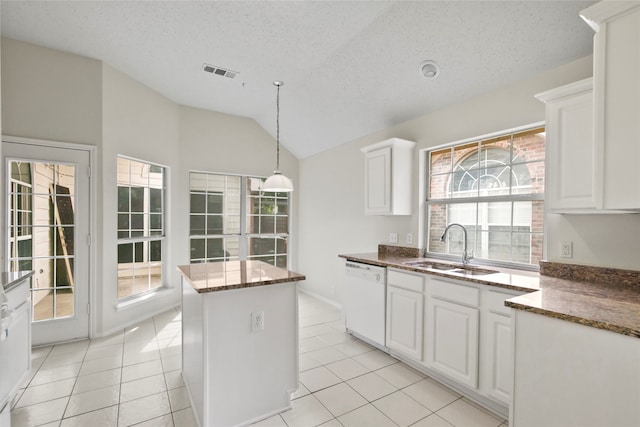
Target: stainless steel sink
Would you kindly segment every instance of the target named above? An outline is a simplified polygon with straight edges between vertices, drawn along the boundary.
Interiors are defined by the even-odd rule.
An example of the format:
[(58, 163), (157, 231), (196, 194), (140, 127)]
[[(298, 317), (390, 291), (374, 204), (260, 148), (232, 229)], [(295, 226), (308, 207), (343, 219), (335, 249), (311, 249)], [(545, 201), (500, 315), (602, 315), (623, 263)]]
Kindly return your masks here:
[(476, 276), (492, 274), (499, 272), (496, 270), (483, 269), (473, 268), (457, 268), (455, 269), (446, 271), (449, 273), (454, 273), (473, 276)]
[(445, 273), (452, 273), (457, 275), (474, 276), (478, 276), (491, 274), (499, 272), (497, 270), (483, 269), (481, 268), (455, 265), (436, 263), (429, 261), (408, 261), (403, 264), (413, 267), (426, 270), (437, 271)]

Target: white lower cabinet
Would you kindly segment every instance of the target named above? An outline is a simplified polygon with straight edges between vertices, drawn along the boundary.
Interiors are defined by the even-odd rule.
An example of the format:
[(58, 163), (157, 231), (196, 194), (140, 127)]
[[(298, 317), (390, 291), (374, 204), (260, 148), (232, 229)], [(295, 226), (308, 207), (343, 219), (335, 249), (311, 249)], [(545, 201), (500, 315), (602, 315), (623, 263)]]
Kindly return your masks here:
[(491, 397), (509, 406), (513, 380), (513, 374), (511, 336), (511, 317), (488, 312), (487, 317), (488, 326), (486, 329), (487, 333), (486, 342), (488, 349), (488, 356), (482, 368), (487, 370), (487, 394)]
[(389, 269), (388, 273), (386, 325), (386, 345), (392, 352), (396, 352), (417, 361), (423, 361), (423, 320), (424, 304), (423, 281), (422, 275), (409, 274)]
[(429, 297), (427, 303), (426, 328), (427, 366), (442, 373), (451, 378), (469, 387), (476, 388), (478, 384), (478, 348), (479, 326), (479, 309), (443, 300), (433, 297)]

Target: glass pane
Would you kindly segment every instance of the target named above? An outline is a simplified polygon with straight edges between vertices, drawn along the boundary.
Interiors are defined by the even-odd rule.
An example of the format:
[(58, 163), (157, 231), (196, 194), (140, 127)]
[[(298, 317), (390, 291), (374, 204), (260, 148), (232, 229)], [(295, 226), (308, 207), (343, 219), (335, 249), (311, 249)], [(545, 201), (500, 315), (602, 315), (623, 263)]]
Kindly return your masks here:
[(529, 233), (515, 233), (515, 231), (512, 235), (512, 240), (511, 244), (512, 248), (512, 261), (520, 263), (531, 263), (531, 253), (532, 235)]
[(462, 168), (457, 168), (453, 176), (453, 180), (450, 190), (452, 194), (451, 197), (476, 197), (478, 194), (478, 183), (480, 172), (478, 169), (469, 170)]
[(153, 231), (163, 232), (162, 231), (163, 226), (162, 221), (162, 214), (151, 214), (149, 217), (150, 224), (150, 228), (153, 232), (150, 234), (154, 234)]
[(18, 181), (29, 184), (31, 183), (31, 163), (27, 162), (13, 161), (11, 163), (11, 178)]
[(284, 234), (288, 233), (288, 217), (277, 217), (276, 220), (276, 233)]
[(41, 194), (45, 195), (50, 193), (50, 188), (54, 181), (54, 165), (50, 164), (34, 162), (33, 164), (34, 174), (34, 179), (33, 192), (37, 194)]
[(544, 160), (545, 148), (545, 128), (543, 127), (514, 134), (513, 143), (513, 163), (540, 161)]
[(207, 194), (207, 209), (208, 213), (213, 214), (223, 214), (223, 194)]
[(135, 245), (135, 262), (142, 262), (144, 258), (143, 257), (143, 251), (145, 242), (137, 242), (133, 245)]
[(190, 213), (206, 213), (206, 195), (198, 193), (191, 193), (190, 198)]
[(130, 189), (131, 193), (131, 212), (144, 212), (144, 188), (140, 187), (133, 187)]
[(124, 236), (128, 235), (128, 231), (130, 226), (129, 219), (129, 215), (127, 214), (118, 214), (118, 230), (121, 231), (126, 231), (126, 235)]
[(488, 234), (488, 258), (494, 260), (511, 261), (511, 238), (510, 227), (504, 226), (490, 226)]
[(118, 264), (127, 263), (133, 263), (133, 243), (126, 243), (124, 244), (118, 244)]
[(162, 213), (162, 197), (163, 193), (162, 189), (151, 188), (149, 191), (149, 196), (150, 212), (155, 213)]
[(454, 171), (462, 163), (466, 164), (466, 169), (476, 168), (479, 162), (478, 151), (478, 142), (472, 142), (467, 144), (459, 145), (454, 147), (454, 154), (453, 163)]
[(429, 252), (444, 253), (446, 249), (445, 243), (441, 242), (440, 238), (447, 224), (447, 207), (443, 204), (431, 204), (427, 206), (428, 212), (429, 230), (428, 247), (427, 246)]
[(275, 238), (254, 238), (249, 238), (249, 255), (258, 255), (275, 254)]
[(287, 239), (285, 238), (277, 238), (276, 241), (276, 252), (279, 254), (286, 254), (287, 252)]
[(122, 268), (118, 267), (118, 298), (122, 298), (127, 297), (133, 295), (134, 291), (134, 270), (130, 268)]
[(240, 215), (226, 215), (224, 218), (224, 234), (240, 234)]
[(207, 235), (218, 235), (223, 234), (223, 217), (220, 215), (207, 215)]
[(225, 255), (231, 259), (239, 259), (240, 247), (240, 237), (227, 237), (224, 239), (225, 243)]
[(39, 321), (52, 319), (54, 314), (53, 307), (53, 290), (45, 290), (41, 291), (32, 291), (33, 315), (33, 321)]
[(275, 222), (274, 217), (269, 216), (267, 217), (260, 217), (260, 233), (263, 234), (273, 234), (275, 231)]
[(545, 168), (544, 161), (517, 165), (513, 166), (514, 183), (513, 194), (527, 194), (531, 193), (535, 194), (544, 192), (544, 178)]
[(239, 176), (227, 176), (226, 182), (227, 190), (227, 195), (240, 195), (241, 191), (241, 177)]
[(452, 172), (452, 148), (446, 148), (435, 151), (430, 152), (429, 167), (429, 171), (431, 175), (440, 174), (446, 174)]
[(206, 256), (208, 259), (215, 258), (225, 258), (229, 255), (225, 252), (224, 245), (224, 238), (214, 238), (212, 239), (207, 239), (207, 252)]
[(205, 215), (190, 215), (190, 235), (205, 235)]
[(432, 175), (429, 179), (429, 192), (428, 199), (443, 199), (451, 197), (451, 188), (452, 183), (451, 178), (452, 174), (441, 174), (439, 175)]
[(223, 175), (208, 174), (207, 179), (207, 192), (212, 193), (224, 194), (225, 192), (226, 177)]
[(279, 215), (288, 215), (289, 211), (288, 206), (289, 206), (288, 199), (278, 199), (276, 203), (277, 203), (277, 207), (276, 212)]
[(59, 255), (70, 256), (74, 255), (74, 227), (56, 227), (56, 253)]
[(149, 244), (150, 247), (149, 252), (149, 260), (152, 261), (162, 261), (162, 241), (150, 241)]
[(71, 288), (65, 288), (63, 289), (56, 289), (55, 294), (55, 318), (61, 318), (70, 317), (74, 315), (74, 294)]
[(205, 259), (205, 239), (190, 239), (190, 258), (192, 261), (198, 259)]
[[(53, 215), (51, 197), (48, 195), (33, 195), (33, 209), (34, 207), (33, 222), (34, 225), (53, 225), (55, 222), (55, 215)], [(24, 201), (19, 198), (17, 201), (18, 204), (24, 204)], [(28, 206), (24, 206), (20, 209), (30, 209)], [(22, 223), (20, 216), (18, 219), (18, 224)], [(30, 197), (25, 197), (25, 199), (30, 199)]]
[(129, 187), (118, 186), (118, 212), (129, 212), (129, 197), (130, 191)]
[(276, 213), (275, 210), (275, 198), (271, 197), (262, 197), (260, 203), (260, 213), (263, 215), (272, 215)]
[(544, 238), (543, 234), (532, 234), (531, 239), (531, 258), (530, 262), (534, 265), (539, 265), (539, 263), (542, 259)]
[(498, 167), (483, 168), (480, 172), (478, 179), (478, 183), (480, 196), (485, 196), (508, 195), (511, 182), (511, 170), (509, 166), (496, 166)]
[(135, 236), (142, 236), (144, 231), (144, 214), (131, 214), (130, 220), (131, 222), (132, 237)]
[(276, 266), (282, 268), (286, 269), (287, 267), (287, 257), (285, 256), (277, 256), (276, 259)]
[(259, 196), (261, 192), (261, 190), (260, 190), (263, 180), (259, 178), (253, 178), (249, 177), (248, 179), (247, 177), (247, 195), (250, 196)]
[(495, 166), (498, 164), (505, 165), (509, 165), (511, 157), (511, 134), (509, 134), (481, 141), (479, 157), (480, 159), (480, 164), (488, 166)]
[(202, 192), (206, 191), (207, 187), (207, 174), (195, 173), (191, 172), (190, 175), (190, 187), (191, 191), (195, 191)]

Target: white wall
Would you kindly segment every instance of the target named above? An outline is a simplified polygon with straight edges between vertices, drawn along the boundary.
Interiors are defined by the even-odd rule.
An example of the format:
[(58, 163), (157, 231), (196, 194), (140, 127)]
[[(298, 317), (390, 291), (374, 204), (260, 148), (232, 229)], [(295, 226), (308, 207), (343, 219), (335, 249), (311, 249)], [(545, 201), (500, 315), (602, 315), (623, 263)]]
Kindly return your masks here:
[[(98, 306), (94, 307), (95, 331), (98, 335), (114, 331), (179, 303), (180, 297), (177, 265), (188, 263), (189, 248), (188, 243), (188, 170), (197, 170), (269, 176), (275, 167), (275, 140), (251, 119), (180, 106), (117, 70), (96, 60), (13, 40), (2, 38), (2, 116), (5, 134), (30, 138), (87, 144), (97, 146), (97, 169), (94, 174), (97, 191), (95, 287), (94, 292)], [(170, 206), (167, 219), (166, 283), (170, 286), (167, 292), (128, 309), (116, 310), (117, 219), (116, 158), (120, 154), (168, 166), (168, 194)], [(281, 152), (282, 171), (298, 185), (298, 161), (284, 148)], [(294, 237), (292, 253), (294, 267), (296, 250)], [(295, 192), (292, 214), (296, 215)], [(297, 235), (294, 222), (293, 234)]]
[[(418, 200), (418, 150), (502, 130), (544, 121), (544, 105), (533, 97), (537, 93), (592, 75), (592, 58), (589, 56), (531, 78), (455, 105), (424, 115), (395, 127), (364, 137), (350, 143), (300, 161), (300, 225), (299, 270), (308, 276), (302, 287), (316, 294), (340, 303), (342, 298), (341, 283), (342, 262), (336, 256), (341, 253), (376, 252), (378, 243), (387, 243), (389, 232), (399, 232), (400, 244), (405, 244), (406, 233), (411, 232), (417, 246), (419, 213)], [(398, 137), (415, 141), (416, 145), (414, 162), (413, 215), (397, 217), (366, 217), (363, 212), (364, 174), (364, 158), (359, 148), (391, 137)], [(615, 246), (608, 245), (601, 248), (589, 247), (608, 263), (616, 263)], [(613, 225), (619, 239), (626, 239), (629, 248), (636, 242), (617, 223)], [(577, 256), (586, 252), (582, 247), (592, 243), (574, 241)], [(549, 228), (549, 235), (560, 234), (562, 225), (555, 222)], [(584, 261), (576, 256), (574, 262)], [(597, 221), (607, 221), (601, 217)]]

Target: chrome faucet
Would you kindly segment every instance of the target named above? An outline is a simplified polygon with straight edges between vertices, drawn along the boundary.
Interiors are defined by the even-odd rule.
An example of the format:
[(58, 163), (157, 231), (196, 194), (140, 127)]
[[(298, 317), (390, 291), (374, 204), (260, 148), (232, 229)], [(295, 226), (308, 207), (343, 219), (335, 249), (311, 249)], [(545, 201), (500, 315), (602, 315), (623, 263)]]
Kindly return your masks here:
[(457, 223), (450, 223), (445, 229), (442, 235), (440, 240), (445, 243), (446, 236), (450, 228), (454, 226), (457, 226), (461, 228), (463, 232), (464, 245), (462, 255), (462, 261), (463, 265), (467, 265), (472, 258), (473, 260), (473, 251), (468, 251), (468, 246), (467, 231), (465, 227), (461, 224)]

